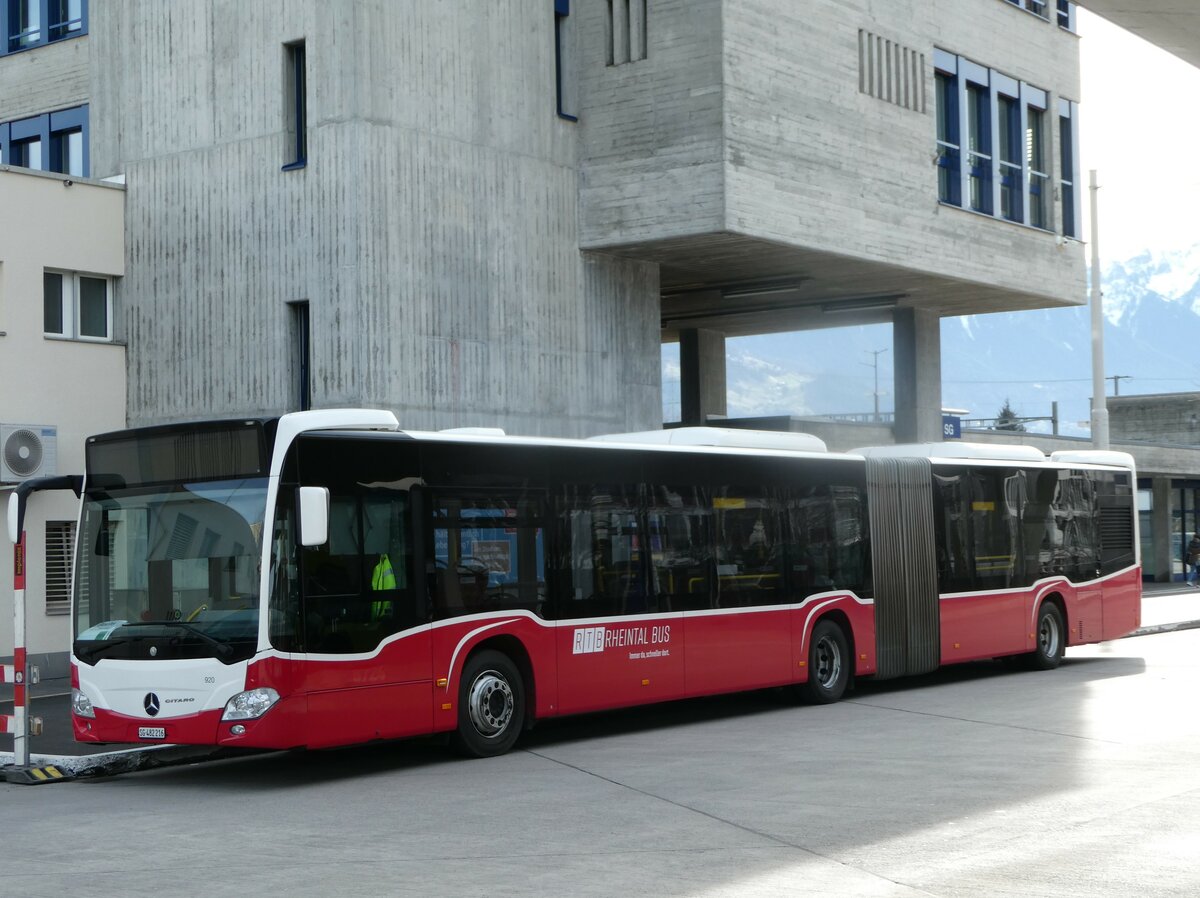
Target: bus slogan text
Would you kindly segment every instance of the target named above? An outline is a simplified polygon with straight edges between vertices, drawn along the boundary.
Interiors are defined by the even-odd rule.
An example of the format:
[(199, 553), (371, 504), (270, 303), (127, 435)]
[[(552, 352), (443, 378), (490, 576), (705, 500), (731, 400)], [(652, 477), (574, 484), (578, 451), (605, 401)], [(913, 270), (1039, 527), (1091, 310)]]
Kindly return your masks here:
[(670, 642), (670, 624), (648, 627), (601, 627), (579, 628), (574, 630), (572, 654), (586, 654), (602, 652), (608, 648), (665, 644)]

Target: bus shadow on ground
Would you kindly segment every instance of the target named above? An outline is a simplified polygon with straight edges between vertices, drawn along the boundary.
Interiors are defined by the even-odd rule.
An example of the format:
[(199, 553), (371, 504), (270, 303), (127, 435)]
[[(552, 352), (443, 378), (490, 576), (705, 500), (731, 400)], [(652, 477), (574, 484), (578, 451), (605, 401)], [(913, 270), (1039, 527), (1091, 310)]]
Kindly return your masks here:
[[(444, 735), (374, 743), (337, 749), (256, 752), (124, 775), (208, 788), (272, 790), (374, 775), (413, 772), (474, 762), (457, 756), (448, 746), (448, 738)], [(690, 726), (793, 712), (803, 713), (810, 706), (798, 700), (792, 688), (777, 688), (692, 699), (546, 720), (525, 734), (513, 752), (546, 749), (599, 738), (614, 738)], [(1139, 675), (1147, 668), (1141, 657), (1098, 657), (1068, 658), (1058, 671), (1024, 671), (999, 661), (972, 662), (945, 667), (927, 674), (882, 681), (860, 679), (848, 700), (952, 687), (969, 682), (1008, 678), (1025, 683), (1027, 677), (1070, 674), (1086, 682)], [(99, 776), (90, 782), (103, 782), (111, 778)]]

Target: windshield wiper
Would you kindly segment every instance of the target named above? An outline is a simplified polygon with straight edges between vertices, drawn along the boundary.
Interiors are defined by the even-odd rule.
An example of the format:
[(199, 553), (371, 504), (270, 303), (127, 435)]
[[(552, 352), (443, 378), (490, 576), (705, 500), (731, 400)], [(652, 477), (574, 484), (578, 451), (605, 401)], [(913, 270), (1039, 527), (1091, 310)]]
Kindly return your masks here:
[(139, 621), (126, 623), (122, 627), (165, 627), (181, 629), (194, 636), (215, 649), (219, 658), (227, 658), (234, 652), (233, 646), (208, 634), (201, 629), (183, 621)]
[(77, 657), (86, 662), (91, 662), (107, 654), (108, 650), (131, 643), (138, 637), (126, 636), (124, 637), (112, 637), (91, 645), (83, 645), (77, 640), (74, 646), (74, 650)]

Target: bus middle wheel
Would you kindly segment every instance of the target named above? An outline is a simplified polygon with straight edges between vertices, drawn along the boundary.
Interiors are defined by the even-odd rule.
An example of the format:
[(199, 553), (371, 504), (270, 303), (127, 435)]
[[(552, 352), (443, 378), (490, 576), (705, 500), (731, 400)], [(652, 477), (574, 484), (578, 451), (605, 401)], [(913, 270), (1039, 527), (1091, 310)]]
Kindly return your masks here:
[(801, 694), (807, 701), (817, 704), (827, 704), (836, 702), (842, 698), (849, 684), (852, 662), (846, 637), (841, 627), (833, 621), (828, 619), (818, 622), (813, 631), (808, 654), (808, 681), (801, 686)]

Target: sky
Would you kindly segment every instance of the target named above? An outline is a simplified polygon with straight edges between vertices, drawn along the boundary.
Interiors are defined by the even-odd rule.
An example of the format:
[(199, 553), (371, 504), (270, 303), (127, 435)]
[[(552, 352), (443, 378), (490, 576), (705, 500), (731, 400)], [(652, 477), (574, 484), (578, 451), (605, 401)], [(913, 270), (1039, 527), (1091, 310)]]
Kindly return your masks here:
[(1200, 70), (1084, 9), (1079, 10), (1077, 25), (1081, 38), (1080, 152), (1085, 220), (1089, 219), (1088, 171), (1098, 170), (1101, 264), (1133, 257), (1144, 249), (1179, 249), (1200, 243), (1200, 171), (1200, 117), (1196, 99), (1200, 94)]

